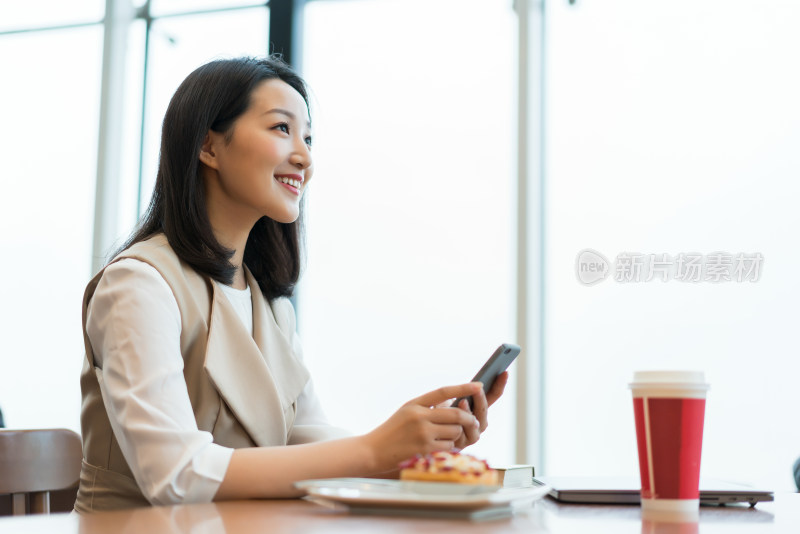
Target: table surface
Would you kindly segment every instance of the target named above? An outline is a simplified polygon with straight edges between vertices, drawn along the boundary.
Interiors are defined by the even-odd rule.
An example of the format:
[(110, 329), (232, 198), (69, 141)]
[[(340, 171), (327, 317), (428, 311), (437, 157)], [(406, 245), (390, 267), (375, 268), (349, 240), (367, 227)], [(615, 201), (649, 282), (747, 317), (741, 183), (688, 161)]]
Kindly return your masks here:
[(95, 534), (105, 533), (166, 534), (219, 534), (310, 533), (343, 534), (412, 532), (438, 534), (501, 533), (553, 533), (562, 534), (596, 532), (649, 534), (746, 533), (800, 532), (800, 494), (777, 493), (775, 502), (761, 503), (754, 509), (746, 506), (700, 507), (699, 523), (653, 522), (642, 518), (640, 507), (635, 505), (594, 505), (560, 504), (547, 498), (516, 508), (512, 517), (478, 522), (463, 520), (405, 517), (352, 515), (342, 508), (334, 509), (304, 500), (235, 501), (220, 503), (142, 508), (128, 511), (106, 512), (85, 515), (69, 514), (0, 518), (0, 533)]

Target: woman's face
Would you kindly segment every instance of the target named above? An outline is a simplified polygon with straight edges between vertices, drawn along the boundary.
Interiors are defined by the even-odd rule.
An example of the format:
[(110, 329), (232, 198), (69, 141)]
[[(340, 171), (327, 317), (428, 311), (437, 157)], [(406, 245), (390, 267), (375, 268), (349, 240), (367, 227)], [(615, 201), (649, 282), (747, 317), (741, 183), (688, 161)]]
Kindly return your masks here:
[(235, 121), (228, 135), (210, 131), (201, 151), (200, 159), (206, 166), (204, 175), (208, 209), (212, 222), (225, 220), (227, 224), (240, 222), (251, 226), (264, 215), (279, 222), (290, 223), (298, 218), (301, 197), (312, 175), (313, 169), (310, 150), (311, 134), (307, 106), (301, 95), (288, 84), (277, 78), (260, 83), (253, 91), (249, 108)]

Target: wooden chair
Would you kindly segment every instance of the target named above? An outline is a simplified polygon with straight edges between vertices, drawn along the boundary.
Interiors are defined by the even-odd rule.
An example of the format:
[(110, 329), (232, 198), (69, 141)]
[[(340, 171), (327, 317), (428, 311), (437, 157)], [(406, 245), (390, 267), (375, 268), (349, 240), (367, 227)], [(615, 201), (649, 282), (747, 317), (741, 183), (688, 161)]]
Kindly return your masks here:
[(74, 487), (78, 485), (82, 456), (81, 436), (70, 430), (64, 429), (46, 429), (44, 430), (0, 430), (0, 494), (11, 494), (13, 515), (23, 515), (27, 513), (50, 513), (50, 492)]

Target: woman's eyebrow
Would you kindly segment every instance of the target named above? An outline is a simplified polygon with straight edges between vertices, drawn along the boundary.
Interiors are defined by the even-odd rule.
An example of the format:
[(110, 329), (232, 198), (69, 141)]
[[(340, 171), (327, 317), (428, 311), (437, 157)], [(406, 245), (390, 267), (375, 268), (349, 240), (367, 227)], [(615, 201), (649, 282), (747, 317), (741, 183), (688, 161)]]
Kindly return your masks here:
[[(293, 112), (280, 108), (274, 108), (264, 112), (263, 114), (277, 113), (282, 114), (288, 117), (292, 120), (296, 120), (296, 116)], [(310, 121), (306, 121), (307, 128), (311, 128), (311, 124)]]

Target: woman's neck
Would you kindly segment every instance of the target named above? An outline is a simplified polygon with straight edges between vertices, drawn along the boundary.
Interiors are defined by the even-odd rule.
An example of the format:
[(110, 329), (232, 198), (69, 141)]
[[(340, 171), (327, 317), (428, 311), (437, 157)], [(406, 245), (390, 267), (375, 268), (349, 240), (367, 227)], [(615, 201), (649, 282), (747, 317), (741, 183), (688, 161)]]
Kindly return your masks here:
[(247, 287), (243, 264), (243, 257), (246, 244), (251, 230), (260, 217), (259, 213), (243, 209), (222, 192), (218, 179), (211, 171), (207, 171), (204, 182), (207, 212), (214, 236), (221, 245), (235, 252), (229, 261), (236, 269), (231, 286), (237, 289), (243, 289)]
[(218, 224), (212, 219), (212, 227), (214, 235), (218, 242), (224, 247), (233, 251), (233, 256), (228, 260), (236, 269), (231, 286), (237, 289), (246, 289), (247, 284), (243, 266), (243, 257), (250, 229), (244, 229), (233, 226), (222, 224)]

